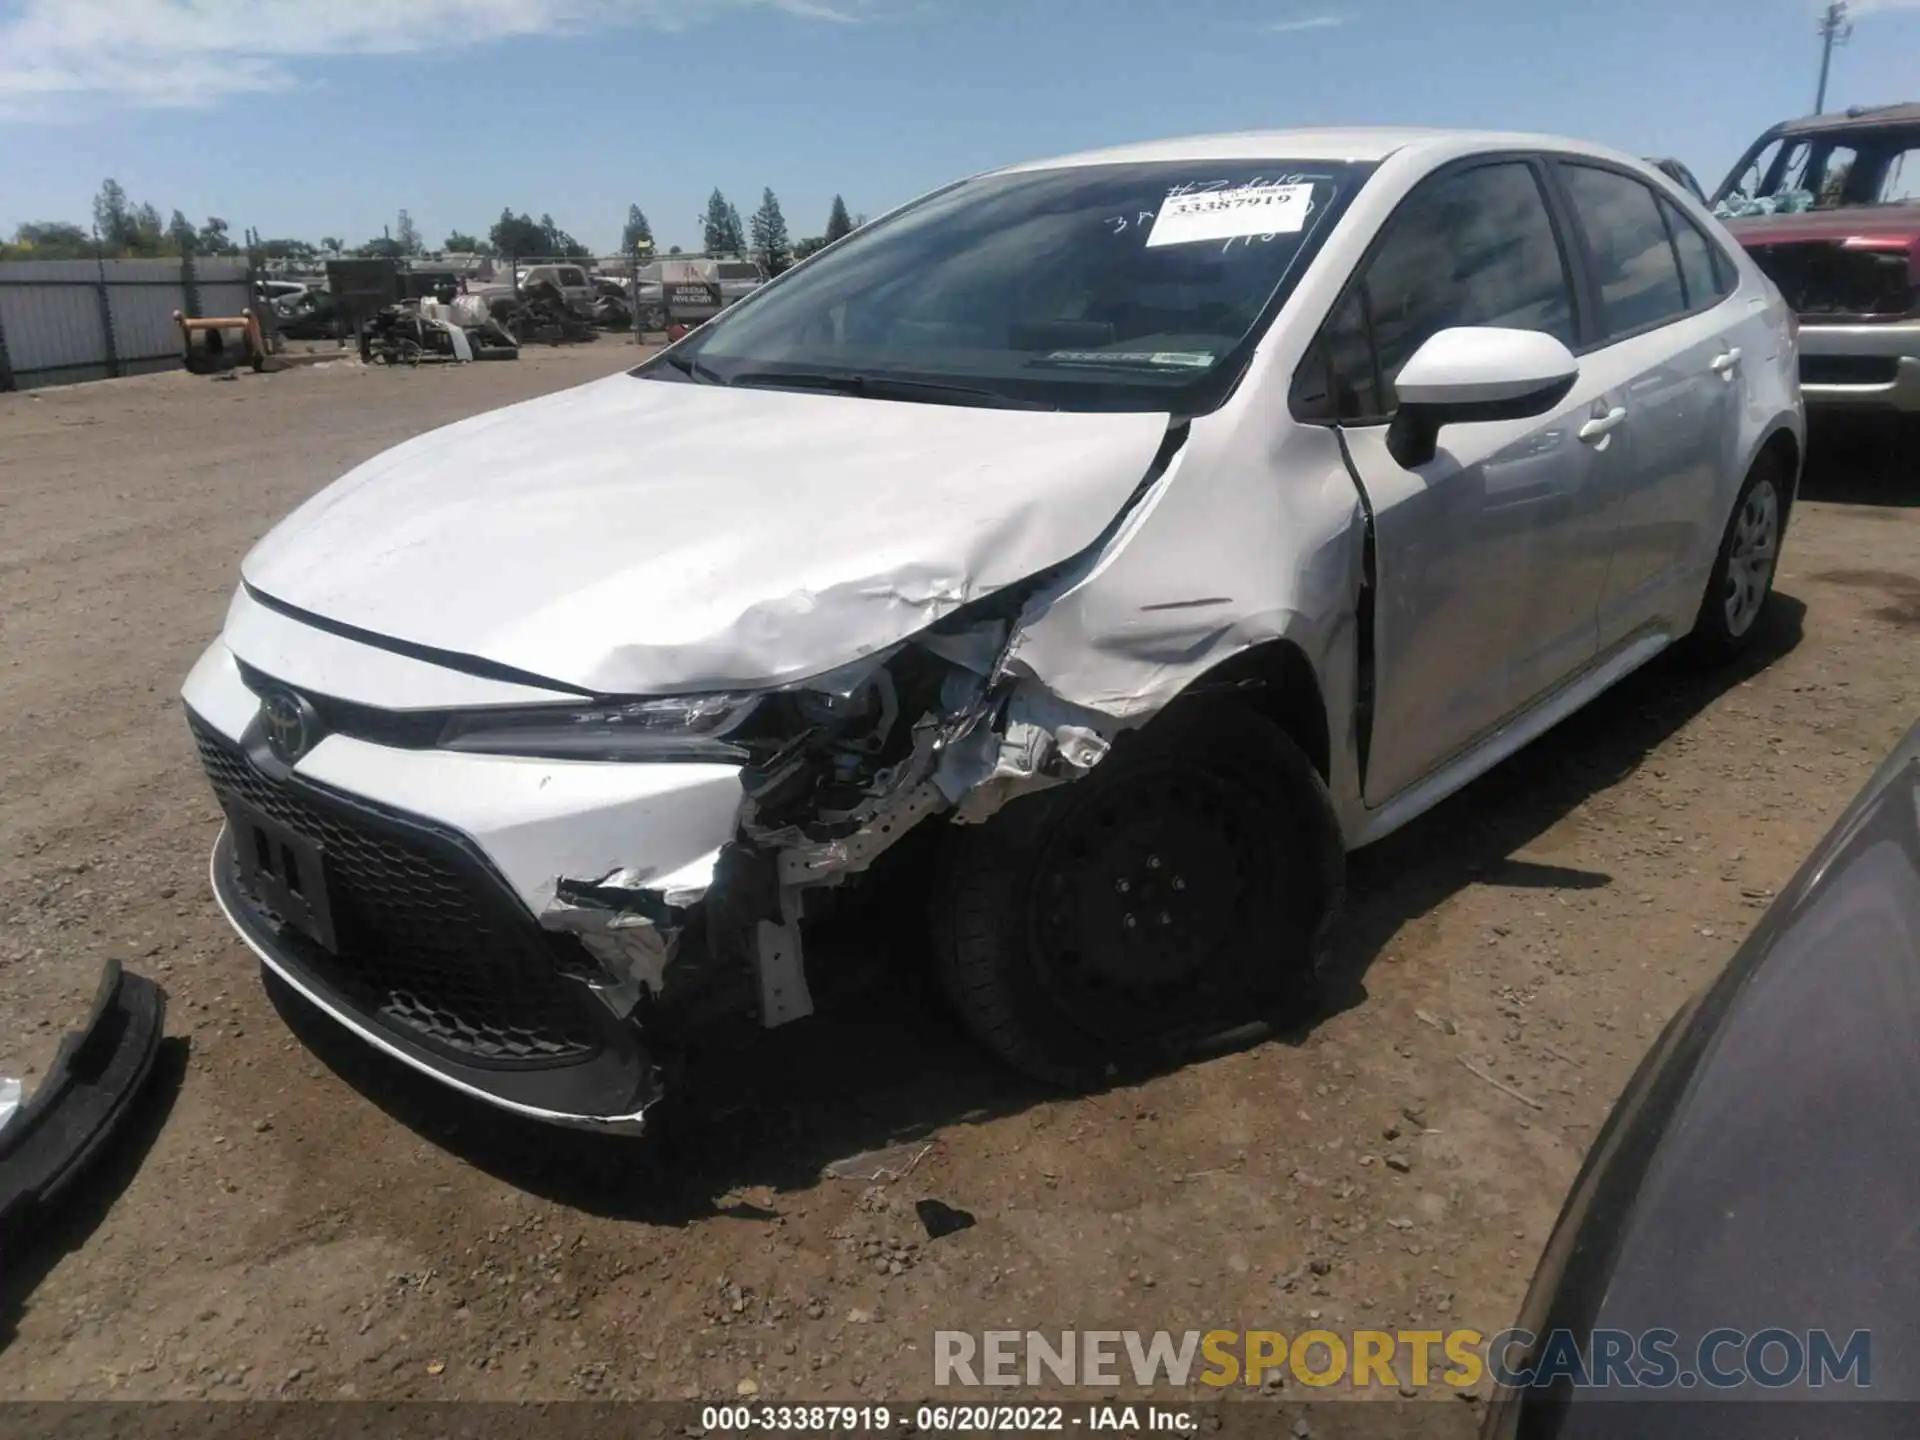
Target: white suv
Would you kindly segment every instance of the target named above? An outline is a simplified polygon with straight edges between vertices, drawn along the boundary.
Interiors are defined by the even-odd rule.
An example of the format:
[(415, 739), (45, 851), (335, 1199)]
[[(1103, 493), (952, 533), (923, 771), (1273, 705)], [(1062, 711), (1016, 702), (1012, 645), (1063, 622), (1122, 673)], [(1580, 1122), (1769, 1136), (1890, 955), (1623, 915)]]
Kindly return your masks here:
[(1804, 429), (1790, 317), (1778, 294), (1694, 197), (1639, 160), (1578, 142), (1521, 135), (1356, 130), (1236, 135), (1135, 146), (983, 174), (914, 202), (792, 270), (638, 369), (422, 435), (362, 465), (297, 510), (248, 555), (226, 624), (183, 690), (200, 753), (228, 819), (211, 865), (218, 903), (268, 968), (370, 1044), (510, 1111), (591, 1126), (636, 1128), (658, 1094), (653, 1017), (712, 966), (750, 970), (767, 1025), (809, 1013), (801, 924), (818, 891), (895, 882), (873, 864), (910, 832), (936, 844), (935, 961), (957, 1008), (984, 1044), (1029, 1073), (1071, 1086), (1179, 1052), (1195, 1034), (1308, 1007), (1347, 852), (1392, 832), (1683, 637), (1705, 658), (1736, 652), (1756, 634), (1798, 481)]

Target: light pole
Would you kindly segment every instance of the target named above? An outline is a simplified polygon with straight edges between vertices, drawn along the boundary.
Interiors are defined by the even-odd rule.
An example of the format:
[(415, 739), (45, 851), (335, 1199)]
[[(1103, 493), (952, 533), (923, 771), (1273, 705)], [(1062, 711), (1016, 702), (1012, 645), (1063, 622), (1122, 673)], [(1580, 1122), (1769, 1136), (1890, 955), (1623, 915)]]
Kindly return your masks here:
[(1823, 43), (1822, 56), (1815, 110), (1816, 114), (1824, 113), (1832, 53), (1836, 45), (1844, 44), (1851, 36), (1853, 27), (1847, 13), (1849, 8), (1848, 0), (1830, 0), (1818, 23), (1818, 31)]

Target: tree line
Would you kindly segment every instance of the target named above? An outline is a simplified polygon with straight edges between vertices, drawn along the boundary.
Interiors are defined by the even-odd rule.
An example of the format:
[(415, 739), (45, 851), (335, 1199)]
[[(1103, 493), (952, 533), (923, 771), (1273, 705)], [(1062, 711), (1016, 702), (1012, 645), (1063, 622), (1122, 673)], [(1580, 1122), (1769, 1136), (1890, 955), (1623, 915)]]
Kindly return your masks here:
[[(92, 229), (67, 221), (24, 222), (15, 227), (11, 242), (0, 242), (0, 259), (68, 259), (246, 255), (256, 263), (270, 260), (309, 264), (328, 256), (408, 258), (453, 253), (509, 257), (589, 258), (593, 252), (544, 213), (537, 219), (506, 206), (484, 237), (455, 229), (437, 250), (430, 250), (407, 209), (379, 235), (351, 248), (340, 236), (323, 236), (317, 244), (294, 238), (267, 238), (249, 227), (236, 241), (225, 218), (210, 216), (197, 227), (177, 208), (164, 222), (155, 204), (134, 202), (115, 179), (103, 183), (92, 204)], [(755, 258), (773, 275), (865, 224), (866, 216), (853, 217), (841, 196), (835, 194), (823, 232), (794, 241), (777, 198), (770, 187), (748, 222), (717, 187), (708, 200), (702, 239), (705, 253)], [(643, 210), (630, 204), (621, 239), (621, 253), (653, 249), (653, 230)]]
[[(823, 233), (793, 241), (777, 197), (770, 188), (763, 190), (762, 201), (744, 231), (737, 208), (716, 188), (710, 197), (703, 223), (703, 247), (708, 254), (752, 255), (774, 276), (830, 243), (845, 237), (866, 220), (862, 215), (857, 221), (849, 212), (842, 196), (835, 194)], [(636, 216), (645, 224), (636, 207), (630, 214), (629, 231)]]

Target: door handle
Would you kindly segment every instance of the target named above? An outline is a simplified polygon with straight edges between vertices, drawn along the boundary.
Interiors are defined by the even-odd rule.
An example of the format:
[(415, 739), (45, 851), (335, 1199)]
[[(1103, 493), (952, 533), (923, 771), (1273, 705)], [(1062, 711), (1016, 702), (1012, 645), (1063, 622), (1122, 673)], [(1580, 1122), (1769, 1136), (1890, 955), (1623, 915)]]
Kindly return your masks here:
[(1742, 357), (1741, 348), (1733, 347), (1713, 360), (1709, 368), (1718, 375), (1729, 375), (1739, 367)]
[(1578, 439), (1584, 442), (1595, 442), (1603, 439), (1627, 419), (1628, 411), (1623, 407), (1613, 407), (1605, 415), (1590, 419), (1581, 426), (1577, 433)]

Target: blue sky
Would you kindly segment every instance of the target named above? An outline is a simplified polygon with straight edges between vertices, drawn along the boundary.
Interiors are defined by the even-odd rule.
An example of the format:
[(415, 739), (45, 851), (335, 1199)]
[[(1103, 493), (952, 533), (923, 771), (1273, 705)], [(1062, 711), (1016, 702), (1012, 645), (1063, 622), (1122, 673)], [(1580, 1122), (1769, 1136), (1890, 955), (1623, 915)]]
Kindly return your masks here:
[[(661, 244), (698, 244), (697, 216), (716, 184), (747, 214), (771, 185), (796, 237), (820, 231), (833, 193), (872, 215), (958, 175), (1010, 161), (1123, 141), (1202, 131), (1344, 123), (1471, 125), (1556, 131), (1686, 160), (1710, 187), (1765, 124), (1811, 110), (1817, 67), (1816, 0), (803, 0), (0, 0), (0, 231), (28, 219), (87, 219), (93, 190), (110, 174), (136, 199), (280, 236), (371, 238), (405, 206), (433, 245), (455, 228), (482, 234), (503, 207), (542, 212), (595, 248), (614, 244), (630, 201), (645, 208)], [(1920, 0), (1859, 0), (1855, 38), (1836, 55), (1829, 107), (1920, 98)]]

